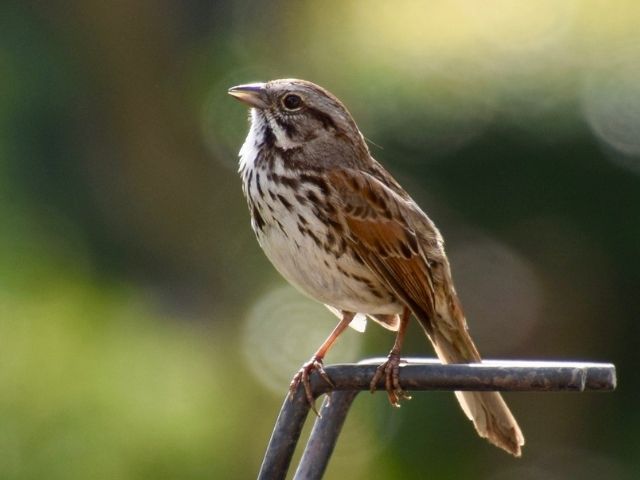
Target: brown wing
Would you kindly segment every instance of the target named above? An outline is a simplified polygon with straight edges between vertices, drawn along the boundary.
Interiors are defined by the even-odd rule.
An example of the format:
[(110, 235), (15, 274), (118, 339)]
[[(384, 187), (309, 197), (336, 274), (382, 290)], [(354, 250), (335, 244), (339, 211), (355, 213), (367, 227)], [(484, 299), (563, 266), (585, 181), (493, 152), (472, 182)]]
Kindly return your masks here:
[(403, 198), (372, 175), (358, 171), (340, 169), (331, 172), (330, 181), (335, 193), (335, 201), (341, 205), (341, 220), (345, 227), (348, 244), (391, 290), (420, 317), (426, 319), (433, 318), (436, 300), (434, 281), (428, 259), (421, 244), (420, 234), (414, 229), (415, 219), (423, 216), (425, 220), (422, 228), (433, 228), (432, 237), (439, 238), (437, 230), (409, 197)]
[[(386, 182), (386, 174), (381, 167), (370, 175), (361, 171), (341, 170), (331, 172), (331, 182), (336, 194), (335, 201), (342, 205), (340, 220), (344, 227), (349, 245), (377, 275), (415, 314), (430, 338), (440, 359), (445, 363), (480, 362), (480, 356), (467, 331), (467, 325), (451, 280), (450, 271), (439, 232), (429, 219), (395, 181)], [(498, 392), (455, 392), (464, 411), (473, 422), (478, 433), (500, 447), (519, 457), (524, 438), (516, 421)]]
[(433, 342), (440, 357), (447, 363), (457, 362), (480, 361), (480, 356), (467, 332), (467, 325), (453, 285), (441, 235), (433, 223), (411, 198), (383, 168), (376, 163), (377, 168), (371, 173), (346, 169), (335, 170), (330, 173), (330, 179), (336, 195), (335, 201), (341, 205), (342, 222), (345, 226), (347, 240), (350, 246), (378, 276), (414, 313)]

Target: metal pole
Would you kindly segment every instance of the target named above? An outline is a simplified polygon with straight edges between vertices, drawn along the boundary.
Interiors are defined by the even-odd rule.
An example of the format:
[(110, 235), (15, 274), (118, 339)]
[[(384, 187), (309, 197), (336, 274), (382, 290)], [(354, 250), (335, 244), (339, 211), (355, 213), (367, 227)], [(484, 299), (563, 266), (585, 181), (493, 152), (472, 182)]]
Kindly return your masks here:
[(316, 420), (293, 480), (310, 480), (322, 478), (351, 405), (356, 397), (360, 393), (357, 389), (332, 392), (330, 397), (326, 397), (320, 411), (321, 417)]
[[(407, 391), (429, 390), (516, 391), (612, 391), (616, 385), (615, 367), (611, 364), (575, 362), (503, 361), (484, 361), (480, 364), (459, 364), (441, 365), (438, 360), (410, 358), (400, 367), (400, 384)], [(364, 361), (359, 364), (328, 365), (325, 369), (335, 386), (331, 406), (322, 405), (322, 418), (317, 419), (294, 479), (316, 480), (321, 478), (325, 470), (350, 406), (358, 392), (369, 389), (369, 384), (377, 367), (384, 359), (377, 358)], [(293, 399), (285, 399), (266, 452), (258, 478), (262, 480), (276, 480), (285, 479), (303, 425), (310, 408), (306, 401), (303, 390), (299, 388)], [(328, 391), (329, 385), (313, 373), (311, 383), (315, 398)], [(384, 385), (377, 385), (382, 390)]]

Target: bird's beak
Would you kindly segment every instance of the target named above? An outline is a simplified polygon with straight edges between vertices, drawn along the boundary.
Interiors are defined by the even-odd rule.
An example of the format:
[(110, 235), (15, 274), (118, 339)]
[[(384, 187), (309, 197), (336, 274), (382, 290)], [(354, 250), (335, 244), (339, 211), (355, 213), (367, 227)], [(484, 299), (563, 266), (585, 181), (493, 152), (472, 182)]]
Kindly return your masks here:
[(265, 86), (265, 83), (254, 83), (250, 84), (242, 85), (232, 87), (228, 91), (229, 94), (242, 102), (252, 107), (263, 109), (268, 106), (267, 97)]

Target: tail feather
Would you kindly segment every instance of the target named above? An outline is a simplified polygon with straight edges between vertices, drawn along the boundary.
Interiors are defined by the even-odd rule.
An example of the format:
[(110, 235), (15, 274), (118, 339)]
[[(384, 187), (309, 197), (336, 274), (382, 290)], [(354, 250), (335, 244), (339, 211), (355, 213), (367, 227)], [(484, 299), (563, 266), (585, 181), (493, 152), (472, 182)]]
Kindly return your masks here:
[[(524, 437), (517, 422), (499, 392), (487, 392), (455, 391), (456, 396), (464, 412), (473, 423), (478, 434), (490, 442), (517, 457), (521, 456), (521, 448), (525, 442)], [(443, 363), (470, 363), (481, 362), (481, 358), (467, 330), (466, 320), (452, 286), (445, 296), (440, 290), (436, 303), (435, 321), (429, 318), (418, 317), (434, 347), (439, 358)]]
[(514, 417), (500, 394), (496, 392), (454, 392), (463, 410), (474, 425), (479, 435), (499, 447), (517, 457), (521, 457), (521, 448), (524, 444), (524, 437)]
[[(517, 422), (499, 392), (488, 392), (456, 391), (455, 394), (466, 416), (472, 421), (479, 436), (517, 457), (521, 457), (521, 448), (525, 442), (524, 437)], [(474, 345), (466, 331), (456, 341), (452, 341), (436, 332), (429, 336), (442, 363), (466, 363), (480, 361), (480, 358), (463, 358), (459, 357), (460, 348), (456, 343), (462, 341), (462, 337), (466, 337), (463, 341), (470, 344), (466, 346), (465, 351)]]

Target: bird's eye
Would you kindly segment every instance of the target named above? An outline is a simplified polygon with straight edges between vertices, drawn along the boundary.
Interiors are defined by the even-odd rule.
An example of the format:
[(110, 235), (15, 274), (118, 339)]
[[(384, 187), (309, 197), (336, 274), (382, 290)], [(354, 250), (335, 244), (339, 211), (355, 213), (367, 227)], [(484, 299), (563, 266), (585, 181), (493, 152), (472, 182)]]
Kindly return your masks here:
[(282, 104), (284, 108), (290, 111), (294, 111), (300, 109), (302, 105), (302, 99), (299, 95), (293, 94), (286, 94), (282, 99)]

